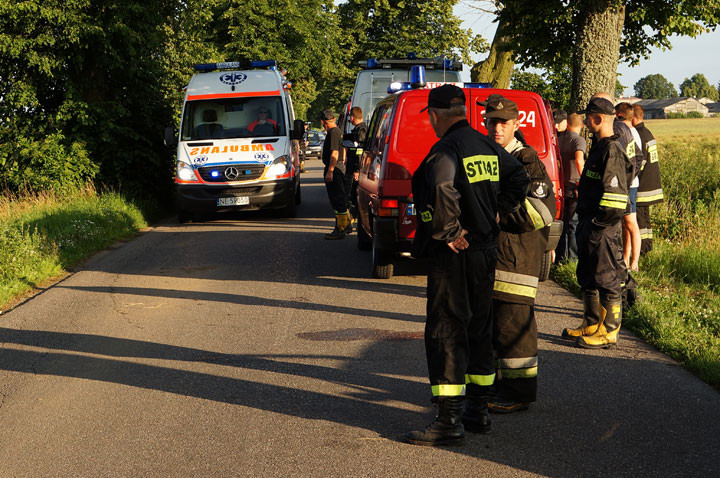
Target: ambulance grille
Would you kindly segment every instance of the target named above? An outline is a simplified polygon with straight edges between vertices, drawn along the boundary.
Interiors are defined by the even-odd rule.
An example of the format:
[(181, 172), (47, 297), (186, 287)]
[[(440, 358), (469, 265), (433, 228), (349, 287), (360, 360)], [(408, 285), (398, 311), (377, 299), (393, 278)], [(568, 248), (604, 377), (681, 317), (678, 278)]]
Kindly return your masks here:
[[(207, 182), (237, 182), (255, 180), (261, 177), (265, 168), (265, 164), (236, 164), (234, 165), (208, 166), (199, 168), (198, 171), (202, 179)], [(227, 172), (231, 173), (234, 171), (228, 171), (229, 168), (233, 168), (237, 175), (233, 180), (226, 176)]]
[(250, 186), (246, 187), (238, 187), (230, 189), (224, 189), (219, 192), (218, 195), (224, 197), (245, 196), (254, 194), (259, 192), (263, 188), (260, 186)]

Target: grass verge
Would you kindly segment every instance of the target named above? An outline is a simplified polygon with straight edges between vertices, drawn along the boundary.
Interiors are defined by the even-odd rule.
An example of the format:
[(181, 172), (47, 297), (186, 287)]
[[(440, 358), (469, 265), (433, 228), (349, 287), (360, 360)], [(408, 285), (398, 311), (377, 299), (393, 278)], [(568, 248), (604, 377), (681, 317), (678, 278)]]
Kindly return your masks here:
[(148, 220), (159, 216), (160, 212), (151, 202), (134, 201), (116, 192), (97, 193), (91, 187), (72, 195), (62, 197), (50, 194), (15, 197), (4, 195), (0, 196), (0, 310), (7, 306), (11, 301), (49, 279), (62, 274), (76, 263), (105, 248), (115, 241), (129, 237), (148, 224)]

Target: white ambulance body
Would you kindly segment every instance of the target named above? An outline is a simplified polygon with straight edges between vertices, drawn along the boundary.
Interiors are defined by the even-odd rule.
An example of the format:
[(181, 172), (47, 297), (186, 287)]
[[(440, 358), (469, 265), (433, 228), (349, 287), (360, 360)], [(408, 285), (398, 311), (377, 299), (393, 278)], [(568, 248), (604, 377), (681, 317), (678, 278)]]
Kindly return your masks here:
[(200, 73), (195, 74), (187, 86), (177, 149), (176, 185), (178, 196), (178, 216), (181, 221), (188, 220), (193, 214), (229, 210), (283, 209), (286, 215), (294, 217), (300, 198), (298, 140), (305, 130), (301, 120), (296, 121), (289, 92), (289, 84), (277, 69), (274, 61), (243, 64), (236, 62), (196, 65)]

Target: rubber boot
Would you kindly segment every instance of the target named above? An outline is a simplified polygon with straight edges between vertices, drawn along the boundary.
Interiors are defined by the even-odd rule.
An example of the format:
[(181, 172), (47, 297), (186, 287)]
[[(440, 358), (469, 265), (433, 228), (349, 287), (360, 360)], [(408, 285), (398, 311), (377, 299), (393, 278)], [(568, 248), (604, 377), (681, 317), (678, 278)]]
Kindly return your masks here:
[(462, 417), (462, 423), (464, 427), (468, 432), (486, 434), (491, 432), (491, 422), (489, 418), (488, 407), (488, 393), (482, 389), (489, 387), (482, 387), (471, 383), (467, 385), (465, 408)]
[(622, 317), (622, 303), (620, 300), (601, 304), (603, 313), (603, 317), (595, 333), (591, 335), (578, 337), (577, 341), (577, 345), (584, 348), (615, 348), (617, 345), (617, 338), (620, 328)]
[(346, 235), (344, 231), (346, 227), (347, 216), (345, 212), (340, 214), (335, 213), (336, 221), (335, 227), (331, 233), (324, 235), (325, 239), (332, 240), (344, 239)]
[(346, 216), (347, 224), (343, 232), (347, 235), (351, 234), (353, 231), (353, 224), (352, 226), (353, 219), (352, 215), (351, 215), (349, 210), (347, 211), (346, 212)]
[(434, 421), (422, 431), (412, 431), (407, 434), (406, 441), (411, 444), (427, 446), (464, 445), (464, 428), (461, 419), (465, 397), (463, 396), (455, 397), (438, 397), (438, 414)]
[(565, 328), (562, 332), (562, 338), (576, 341), (579, 336), (591, 335), (596, 332), (601, 319), (602, 309), (600, 302), (598, 290), (585, 290), (583, 293), (584, 310), (583, 317), (583, 321), (579, 328)]

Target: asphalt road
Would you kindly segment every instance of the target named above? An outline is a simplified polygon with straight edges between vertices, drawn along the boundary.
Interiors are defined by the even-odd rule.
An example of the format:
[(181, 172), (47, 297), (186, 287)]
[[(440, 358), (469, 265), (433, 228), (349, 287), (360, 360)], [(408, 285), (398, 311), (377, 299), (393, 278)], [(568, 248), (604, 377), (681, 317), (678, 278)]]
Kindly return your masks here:
[(536, 307), (540, 334), (539, 401), (527, 412), (494, 418), (492, 435), (470, 435), (464, 447), (432, 449), (399, 442), (406, 431), (422, 427), (433, 419), (422, 338), (425, 301), (423, 266), (408, 259), (397, 265), (395, 278), (384, 282), (369, 276), (369, 253), (357, 251), (354, 235), (341, 242), (322, 240), (333, 224), (318, 161), (312, 160), (303, 178), (303, 200), (297, 219), (281, 219), (269, 214), (242, 214), (181, 225), (170, 219), (131, 241), (96, 256), (65, 278), (0, 318), (0, 477), (79, 476), (647, 476), (720, 476), (720, 394), (626, 332), (617, 351), (585, 351), (557, 338), (563, 327), (579, 323), (580, 302), (551, 282), (542, 283)]

